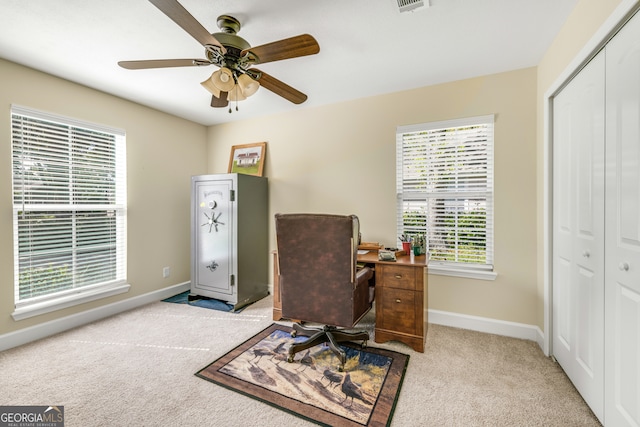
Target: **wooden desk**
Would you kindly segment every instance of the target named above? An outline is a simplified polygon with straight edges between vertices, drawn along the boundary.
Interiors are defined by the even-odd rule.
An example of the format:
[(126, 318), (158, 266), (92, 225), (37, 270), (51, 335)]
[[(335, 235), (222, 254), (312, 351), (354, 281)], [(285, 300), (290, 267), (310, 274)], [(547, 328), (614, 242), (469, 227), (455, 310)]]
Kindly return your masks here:
[[(398, 256), (396, 262), (378, 261), (377, 252), (372, 252), (362, 255), (358, 255), (357, 262), (366, 263), (373, 267), (375, 272), (375, 342), (381, 343), (393, 340), (402, 342), (412, 347), (415, 351), (424, 352), (428, 323), (426, 308), (428, 307), (427, 255), (413, 256)], [(273, 319), (280, 320), (282, 315), (277, 266), (277, 254), (274, 250), (273, 254), (274, 268), (274, 296)]]

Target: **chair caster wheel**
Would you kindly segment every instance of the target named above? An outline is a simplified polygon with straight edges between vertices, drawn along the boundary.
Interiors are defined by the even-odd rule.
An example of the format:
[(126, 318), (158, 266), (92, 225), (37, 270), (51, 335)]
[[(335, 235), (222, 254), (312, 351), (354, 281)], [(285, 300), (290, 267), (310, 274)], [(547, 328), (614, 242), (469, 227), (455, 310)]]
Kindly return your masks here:
[(343, 367), (342, 365), (338, 367), (338, 371), (341, 372), (345, 371), (344, 370), (344, 365)]
[(289, 355), (287, 359), (288, 364), (289, 363), (293, 363), (294, 359), (294, 355)]
[(294, 338), (297, 336), (297, 332), (294, 330), (292, 330), (290, 334), (291, 337)]

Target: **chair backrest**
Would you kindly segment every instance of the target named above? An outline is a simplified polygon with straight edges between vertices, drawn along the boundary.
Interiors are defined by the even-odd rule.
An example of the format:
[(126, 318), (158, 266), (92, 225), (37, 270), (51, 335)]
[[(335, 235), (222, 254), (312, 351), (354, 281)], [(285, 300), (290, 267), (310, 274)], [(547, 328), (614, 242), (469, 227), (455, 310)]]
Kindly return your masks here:
[(352, 327), (354, 319), (354, 297), (357, 249), (357, 240), (359, 232), (359, 219), (354, 215), (308, 214), (275, 214), (275, 222), (279, 277), (283, 317), (293, 319), (321, 323), (334, 326)]

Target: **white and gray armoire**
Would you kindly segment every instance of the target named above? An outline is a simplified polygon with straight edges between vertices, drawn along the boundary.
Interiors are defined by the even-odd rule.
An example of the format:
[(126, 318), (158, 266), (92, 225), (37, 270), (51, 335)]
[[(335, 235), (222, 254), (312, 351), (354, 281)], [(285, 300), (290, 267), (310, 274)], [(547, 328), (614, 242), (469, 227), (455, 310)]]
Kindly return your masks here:
[(552, 353), (598, 418), (606, 426), (640, 426), (640, 13), (636, 13), (553, 99), (553, 170)]
[(236, 309), (265, 297), (268, 293), (268, 191), (267, 178), (233, 173), (193, 176), (191, 184), (191, 299), (202, 297), (214, 298), (232, 305)]

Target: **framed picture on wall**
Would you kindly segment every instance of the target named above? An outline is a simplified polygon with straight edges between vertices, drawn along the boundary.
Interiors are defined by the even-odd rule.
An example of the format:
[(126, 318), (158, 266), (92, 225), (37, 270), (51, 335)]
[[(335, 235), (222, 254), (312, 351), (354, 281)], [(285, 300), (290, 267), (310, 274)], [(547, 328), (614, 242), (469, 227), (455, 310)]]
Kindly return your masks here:
[(236, 145), (232, 146), (228, 169), (228, 173), (237, 173), (258, 176), (262, 177), (266, 152), (266, 142), (261, 142), (252, 144)]

